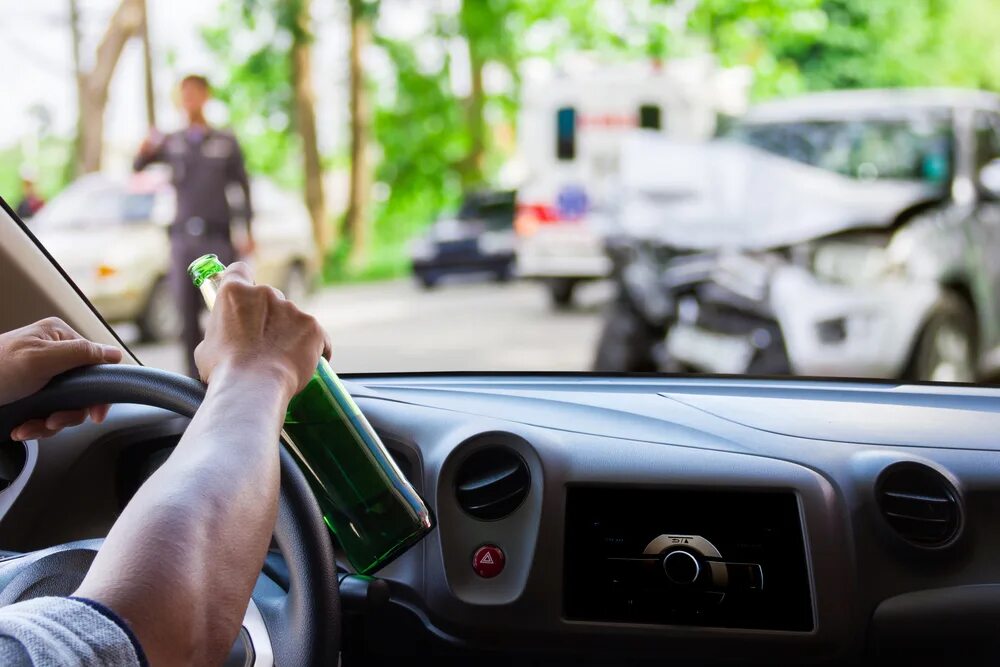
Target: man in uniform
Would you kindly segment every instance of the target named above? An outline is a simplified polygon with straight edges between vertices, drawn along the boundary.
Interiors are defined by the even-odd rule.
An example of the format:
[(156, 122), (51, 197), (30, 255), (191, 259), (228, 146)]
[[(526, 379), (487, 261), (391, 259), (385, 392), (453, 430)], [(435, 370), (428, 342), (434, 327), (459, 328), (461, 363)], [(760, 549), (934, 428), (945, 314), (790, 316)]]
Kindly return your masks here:
[[(183, 322), (182, 335), (189, 376), (198, 377), (193, 352), (202, 337), (199, 322), (203, 301), (187, 276), (186, 269), (193, 260), (206, 253), (215, 253), (225, 265), (237, 260), (237, 254), (247, 257), (253, 250), (253, 239), (250, 227), (252, 212), (249, 182), (241, 149), (233, 133), (209, 127), (204, 115), (204, 108), (211, 95), (207, 78), (197, 75), (188, 75), (180, 83), (180, 103), (189, 123), (185, 129), (164, 136), (153, 130), (143, 143), (133, 165), (137, 172), (156, 162), (166, 163), (172, 170), (172, 182), (177, 198), (175, 218), (169, 230), (171, 249), (169, 281)], [(227, 186), (234, 183), (242, 188), (246, 226), (245, 241), (236, 253), (231, 232), (232, 215), (226, 193)]]

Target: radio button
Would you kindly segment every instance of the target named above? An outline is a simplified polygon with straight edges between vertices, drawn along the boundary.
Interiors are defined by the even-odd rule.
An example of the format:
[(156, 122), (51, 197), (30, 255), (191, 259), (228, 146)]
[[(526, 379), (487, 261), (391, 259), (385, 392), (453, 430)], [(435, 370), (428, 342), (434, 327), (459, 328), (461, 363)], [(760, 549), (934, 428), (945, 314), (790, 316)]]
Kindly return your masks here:
[(679, 585), (686, 585), (694, 583), (700, 574), (701, 570), (701, 564), (698, 558), (689, 552), (680, 549), (668, 552), (663, 560), (663, 569), (668, 579), (672, 582)]

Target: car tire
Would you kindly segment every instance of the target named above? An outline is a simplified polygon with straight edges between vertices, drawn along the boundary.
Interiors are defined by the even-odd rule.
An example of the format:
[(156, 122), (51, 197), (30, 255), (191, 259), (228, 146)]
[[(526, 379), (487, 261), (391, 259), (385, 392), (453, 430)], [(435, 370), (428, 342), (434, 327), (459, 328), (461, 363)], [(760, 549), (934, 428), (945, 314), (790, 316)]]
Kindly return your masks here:
[(977, 328), (975, 314), (966, 301), (955, 295), (948, 295), (932, 313), (918, 336), (905, 378), (914, 381), (943, 382), (975, 382), (977, 375)]
[(286, 299), (298, 304), (303, 303), (308, 296), (311, 290), (310, 282), (304, 265), (300, 262), (294, 262), (288, 269), (282, 285), (282, 291)]
[(500, 283), (506, 283), (511, 281), (513, 277), (513, 271), (511, 265), (507, 265), (498, 269), (494, 275), (495, 282)]
[(642, 319), (627, 302), (620, 298), (612, 302), (605, 311), (602, 330), (598, 343), (593, 366), (593, 370), (601, 372), (654, 372), (658, 370), (653, 352), (654, 348), (663, 338), (662, 333)]
[(574, 292), (578, 281), (574, 279), (560, 278), (548, 280), (548, 288), (552, 306), (557, 309), (565, 309), (571, 306)]
[(428, 291), (433, 289), (437, 286), (438, 282), (437, 278), (427, 275), (417, 274), (416, 276), (418, 283), (423, 289)]
[(155, 282), (144, 307), (136, 322), (142, 342), (160, 342), (173, 340), (179, 337), (181, 329), (181, 318), (166, 276), (162, 277)]

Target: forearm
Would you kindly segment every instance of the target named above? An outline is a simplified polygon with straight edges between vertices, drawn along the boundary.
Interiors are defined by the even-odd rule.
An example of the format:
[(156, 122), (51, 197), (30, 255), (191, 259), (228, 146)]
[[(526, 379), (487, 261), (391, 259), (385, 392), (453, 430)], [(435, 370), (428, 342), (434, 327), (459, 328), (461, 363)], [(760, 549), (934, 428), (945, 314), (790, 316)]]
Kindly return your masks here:
[(219, 661), (238, 632), (242, 616), (267, 549), (276, 516), (280, 474), (277, 443), (287, 401), (276, 379), (244, 369), (221, 371), (213, 375), (207, 397), (171, 457), (139, 490), (113, 528), (77, 594), (105, 603), (130, 623), (153, 663)]

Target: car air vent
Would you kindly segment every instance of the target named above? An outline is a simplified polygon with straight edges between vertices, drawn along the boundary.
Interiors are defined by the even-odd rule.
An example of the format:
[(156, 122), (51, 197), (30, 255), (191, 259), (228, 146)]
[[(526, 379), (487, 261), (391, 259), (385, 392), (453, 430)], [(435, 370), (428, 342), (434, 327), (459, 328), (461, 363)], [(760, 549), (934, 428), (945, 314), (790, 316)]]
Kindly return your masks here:
[(0, 491), (4, 490), (14, 482), (23, 470), (26, 463), (27, 453), (24, 443), (12, 441), (7, 443), (0, 443)]
[(530, 472), (523, 458), (507, 446), (492, 446), (478, 450), (461, 463), (456, 475), (456, 495), (459, 504), (465, 512), (478, 519), (489, 521), (502, 519), (515, 511), (527, 496), (530, 486)]
[(882, 472), (876, 486), (876, 497), (879, 508), (886, 521), (903, 539), (916, 546), (927, 548), (941, 547), (950, 544), (957, 536), (961, 526), (962, 510), (960, 497), (952, 484), (939, 472), (928, 466), (913, 462), (900, 462), (889, 466)]

